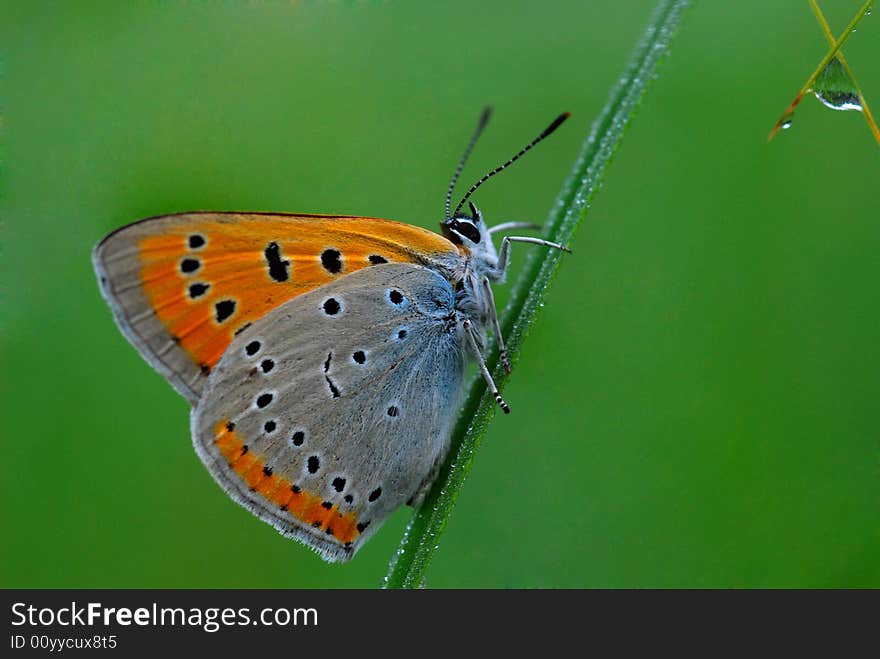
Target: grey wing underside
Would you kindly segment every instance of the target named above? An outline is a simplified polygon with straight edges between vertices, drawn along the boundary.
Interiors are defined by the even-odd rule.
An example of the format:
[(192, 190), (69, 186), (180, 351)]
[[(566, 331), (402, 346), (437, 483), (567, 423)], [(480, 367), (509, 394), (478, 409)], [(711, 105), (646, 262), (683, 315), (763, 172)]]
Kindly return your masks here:
[[(454, 311), (454, 294), (448, 281), (428, 268), (408, 264), (386, 264), (358, 271), (279, 306), (236, 337), (210, 376), (203, 395), (192, 416), (193, 441), (199, 455), (215, 479), (232, 498), (285, 535), (298, 538), (332, 561), (347, 560), (393, 510), (410, 500), (423, 487), (447, 452), (451, 424), (457, 409), (467, 359)], [(297, 502), (283, 507), (277, 491), (282, 485), (298, 491)], [(236, 441), (246, 444), (246, 458), (223, 435), (223, 427), (232, 427)], [(338, 527), (357, 523), (355, 538), (341, 537)], [(259, 465), (268, 481), (255, 471), (240, 473), (251, 463)], [(302, 501), (319, 502), (324, 513), (312, 504), (303, 509)]]

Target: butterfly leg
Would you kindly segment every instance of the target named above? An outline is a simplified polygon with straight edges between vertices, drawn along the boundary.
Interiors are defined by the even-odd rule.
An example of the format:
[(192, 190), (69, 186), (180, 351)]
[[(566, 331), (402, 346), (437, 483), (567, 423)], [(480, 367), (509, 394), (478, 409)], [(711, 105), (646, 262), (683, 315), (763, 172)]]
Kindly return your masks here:
[(499, 349), (499, 357), (503, 367), (509, 375), (511, 369), (505, 346), (493, 293), (488, 277), (482, 277), (482, 285), (488, 302), (489, 314), (497, 340)]
[(500, 248), (498, 252), (498, 259), (494, 271), (489, 274), (494, 280), (500, 280), (505, 274), (509, 261), (510, 242), (519, 242), (539, 245), (569, 253), (571, 253), (571, 249), (563, 245), (542, 239), (525, 236), (507, 236), (502, 239)]
[(487, 367), (479, 346), (472, 323), (469, 319), (463, 319), (462, 324), (466, 334), (472, 351), (478, 363), (479, 368), (483, 377), (493, 394), (497, 403), (507, 415), (510, 413), (510, 408), (500, 395), (492, 377)]

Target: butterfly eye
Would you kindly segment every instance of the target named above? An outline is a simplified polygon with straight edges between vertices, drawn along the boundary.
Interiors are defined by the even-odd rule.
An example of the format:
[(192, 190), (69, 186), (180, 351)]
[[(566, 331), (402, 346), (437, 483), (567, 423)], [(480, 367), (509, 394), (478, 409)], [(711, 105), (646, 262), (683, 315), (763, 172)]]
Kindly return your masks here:
[(473, 243), (478, 244), (481, 239), (480, 233), (474, 223), (468, 220), (458, 220), (453, 228), (461, 235), (465, 237)]

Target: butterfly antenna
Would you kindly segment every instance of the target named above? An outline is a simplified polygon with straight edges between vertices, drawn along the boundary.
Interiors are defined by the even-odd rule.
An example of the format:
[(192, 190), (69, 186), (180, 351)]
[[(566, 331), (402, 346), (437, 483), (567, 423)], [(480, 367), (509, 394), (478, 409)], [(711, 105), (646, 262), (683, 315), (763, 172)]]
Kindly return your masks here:
[[(545, 129), (533, 140), (522, 149), (518, 153), (502, 164), (490, 171), (477, 181), (468, 191), (456, 207), (453, 215), (456, 215), (461, 208), (478, 188), (490, 178), (509, 166), (544, 139), (554, 132), (562, 123), (570, 117), (570, 113), (566, 112), (560, 115)], [(447, 207), (447, 218), (450, 217), (448, 213), (448, 204)]]
[(477, 141), (488, 122), (492, 112), (492, 107), (487, 105), (483, 110), (477, 126), (459, 162), (450, 182), (447, 193), (445, 203), (445, 218), (450, 219), (450, 214), (451, 200), (456, 183)]

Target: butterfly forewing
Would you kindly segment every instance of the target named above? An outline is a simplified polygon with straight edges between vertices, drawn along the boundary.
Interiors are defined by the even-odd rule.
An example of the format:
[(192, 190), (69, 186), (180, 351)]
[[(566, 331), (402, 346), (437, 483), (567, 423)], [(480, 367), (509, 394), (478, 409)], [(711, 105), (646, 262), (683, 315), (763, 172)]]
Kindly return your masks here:
[(425, 266), (390, 263), (350, 274), (280, 305), (237, 335), (209, 377), (204, 397), (193, 412), (192, 428), (195, 447), (216, 480), (233, 498), (286, 535), (297, 537), (331, 560), (347, 560), (392, 511), (409, 500), (427, 483), (448, 448), (449, 428), (459, 396), (466, 360), (454, 316), (454, 292), (446, 279)]
[(147, 219), (114, 232), (97, 246), (92, 257), (103, 291), (123, 332), (145, 358), (194, 404), (199, 398), (206, 378), (236, 336), (277, 306), (297, 296), (366, 267), (396, 262), (417, 263), (440, 268), (457, 254), (454, 245), (441, 236), (415, 226), (375, 218), (257, 213), (205, 213), (176, 214)]

